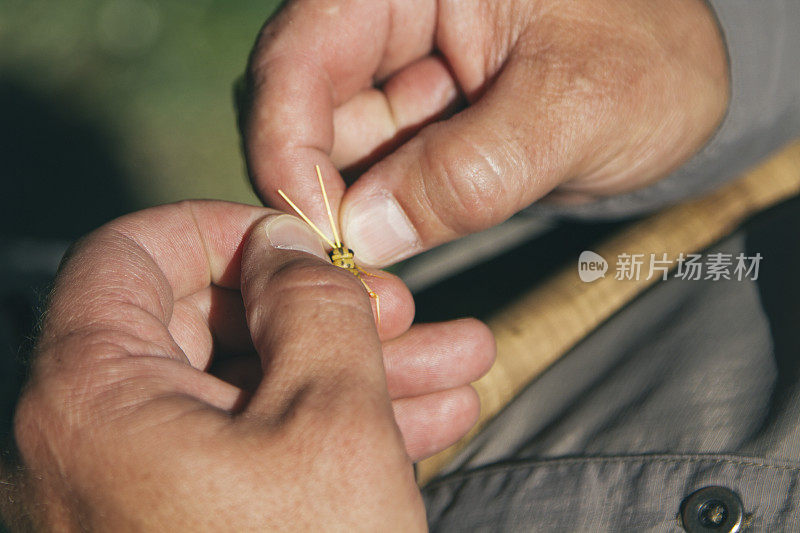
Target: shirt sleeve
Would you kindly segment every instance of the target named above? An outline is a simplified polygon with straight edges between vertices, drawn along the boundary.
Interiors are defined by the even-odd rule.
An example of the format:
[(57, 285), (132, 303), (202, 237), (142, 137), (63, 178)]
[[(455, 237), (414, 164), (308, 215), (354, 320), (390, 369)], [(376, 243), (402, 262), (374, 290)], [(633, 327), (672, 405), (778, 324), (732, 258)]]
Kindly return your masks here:
[(715, 13), (726, 43), (730, 63), (731, 83), (731, 98), (726, 116), (717, 131), (701, 150), (681, 167), (663, 179), (645, 188), (578, 206), (560, 206), (536, 204), (527, 211), (541, 215), (591, 219), (611, 219), (639, 215), (708, 191), (738, 176), (773, 151), (800, 135), (800, 0), (707, 0)]

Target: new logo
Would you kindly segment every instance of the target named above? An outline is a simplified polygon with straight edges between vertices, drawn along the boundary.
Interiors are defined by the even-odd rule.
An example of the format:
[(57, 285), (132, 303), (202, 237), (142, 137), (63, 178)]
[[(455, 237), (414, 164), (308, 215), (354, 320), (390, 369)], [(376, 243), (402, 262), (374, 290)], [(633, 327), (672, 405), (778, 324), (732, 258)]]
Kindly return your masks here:
[(578, 275), (583, 282), (592, 282), (604, 276), (608, 269), (608, 263), (602, 256), (592, 251), (586, 250), (580, 254), (578, 262)]

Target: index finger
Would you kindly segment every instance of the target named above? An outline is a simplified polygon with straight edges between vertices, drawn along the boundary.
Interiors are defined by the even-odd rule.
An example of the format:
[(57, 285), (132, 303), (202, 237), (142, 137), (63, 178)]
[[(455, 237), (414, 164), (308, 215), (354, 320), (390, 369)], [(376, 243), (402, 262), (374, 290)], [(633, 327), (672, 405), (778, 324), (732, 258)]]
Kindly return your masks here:
[(325, 227), (326, 215), (313, 170), (315, 165), (320, 165), (335, 215), (345, 186), (330, 158), (334, 137), (334, 110), (362, 90), (411, 62), (429, 53), (433, 45), (432, 25), (435, 18), (435, 1), (428, 0), (293, 0), (265, 25), (256, 44), (248, 69), (249, 101), (242, 120), (245, 152), (250, 176), (257, 193), (266, 204), (286, 208), (276, 189), (285, 190), (312, 220)]
[(187, 395), (224, 410), (234, 409), (241, 396), (241, 390), (189, 365), (186, 354), (169, 332), (174, 302), (213, 285), (237, 288), (240, 279), (241, 243), (254, 222), (271, 212), (264, 208), (212, 201), (192, 201), (152, 208), (114, 220), (81, 240), (71, 249), (59, 270), (38, 341), (31, 378), (35, 382), (47, 382), (38, 389), (79, 391), (81, 401), (63, 402), (59, 407), (62, 416), (78, 416), (73, 413), (92, 412), (91, 420), (102, 415), (94, 411), (98, 401), (104, 416), (113, 416), (117, 409), (170, 394)]
[[(76, 332), (113, 331), (129, 335), (128, 340), (146, 341), (152, 343), (152, 348), (179, 357), (166, 329), (170, 321), (174, 302), (211, 285), (238, 289), (241, 242), (254, 222), (271, 211), (263, 208), (215, 201), (189, 201), (152, 208), (119, 218), (90, 234), (75, 245), (62, 263), (51, 298), (39, 345), (66, 337)], [(130, 352), (142, 350), (138, 342), (137, 347)]]

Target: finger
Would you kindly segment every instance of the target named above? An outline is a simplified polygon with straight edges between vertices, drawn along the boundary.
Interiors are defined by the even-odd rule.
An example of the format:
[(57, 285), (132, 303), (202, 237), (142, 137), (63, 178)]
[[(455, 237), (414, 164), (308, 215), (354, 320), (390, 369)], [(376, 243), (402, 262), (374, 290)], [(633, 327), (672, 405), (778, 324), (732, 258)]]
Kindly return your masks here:
[(407, 452), (413, 461), (419, 461), (450, 446), (467, 433), (476, 422), (480, 412), (480, 401), (474, 389), (468, 385), (419, 397), (397, 400), (393, 402), (395, 418), (403, 436)]
[[(168, 329), (172, 338), (185, 355), (193, 367), (206, 370), (214, 357), (227, 353), (239, 354), (254, 352), (245, 316), (244, 306), (240, 291), (211, 285), (175, 302)], [(381, 340), (393, 339), (408, 330), (414, 315), (414, 303), (411, 294), (399, 278), (386, 272), (375, 275), (364, 274), (365, 282), (380, 299), (380, 320), (378, 320), (378, 300), (373, 299), (372, 303)]]
[[(628, 191), (653, 181), (683, 162), (708, 138), (725, 110), (725, 73), (717, 36), (711, 27), (706, 5), (687, 1), (691, 15), (671, 29), (660, 23), (665, 13), (645, 9), (637, 23), (649, 29), (645, 32), (609, 32), (609, 26), (632, 15), (630, 6), (612, 2), (581, 3), (581, 13), (539, 12), (534, 22), (512, 23), (508, 39), (478, 34), (466, 51), (456, 48), (468, 45), (453, 32), (466, 29), (458, 12), (440, 13), (440, 18), (450, 15), (456, 23), (445, 25), (437, 35), (438, 47), (452, 66), (462, 90), (473, 105), (447, 121), (433, 124), (372, 168), (349, 189), (340, 206), (344, 237), (365, 263), (376, 266), (389, 264), (444, 242), (496, 225), (564, 183), (569, 191), (599, 196)], [(471, 19), (479, 27), (490, 27), (502, 19)], [(693, 86), (691, 103), (674, 87)], [(527, 10), (527, 3), (510, 3), (508, 8)], [(686, 50), (704, 50), (707, 56)]]
[(428, 394), (462, 386), (477, 380), (488, 371), (494, 361), (495, 351), (494, 339), (489, 329), (482, 323), (474, 319), (464, 319), (445, 323), (415, 325), (405, 334), (384, 344), (383, 349), (388, 389), (392, 399), (397, 399)]
[(174, 305), (173, 312), (168, 328), (172, 337), (185, 354), (192, 366), (204, 370), (208, 368), (214, 354), (229, 353), (250, 353), (254, 350), (246, 322), (243, 302), (239, 291), (218, 287), (213, 285), (178, 300)]
[[(407, 453), (414, 461), (418, 461), (447, 447), (464, 435), (474, 425), (480, 410), (479, 401), (473, 389), (467, 385), (461, 384), (455, 387), (410, 397), (391, 399), (395, 420), (403, 436)], [(261, 382), (260, 362), (257, 357), (241, 356), (224, 362), (215, 374), (226, 381), (235, 385), (249, 394), (253, 394)]]
[(574, 126), (565, 122), (576, 114), (540, 95), (537, 88), (524, 87), (524, 82), (537, 76), (510, 63), (479, 102), (447, 121), (431, 125), (395, 152), (374, 166), (347, 191), (341, 207), (344, 238), (366, 264), (378, 266), (392, 263), (452, 239), (493, 226), (536, 200), (572, 174), (584, 144)]
[[(488, 371), (494, 361), (495, 345), (491, 331), (482, 323), (474, 319), (462, 319), (454, 321), (434, 324), (416, 324), (403, 335), (383, 343), (383, 359), (389, 395), (394, 400), (428, 394), (462, 386), (477, 380)], [(236, 376), (236, 380), (226, 379), (253, 393), (241, 383), (248, 377), (258, 376), (258, 380), (248, 382), (257, 384), (260, 379), (260, 359), (248, 355), (243, 355), (224, 362), (220, 367), (215, 360), (214, 367), (224, 368), (224, 376)]]
[[(147, 210), (115, 220), (83, 239), (68, 252), (59, 271), (36, 350), (33, 381), (48, 382), (43, 388), (80, 391), (80, 406), (93, 414), (88, 418), (113, 417), (137, 404), (168, 396), (195, 399), (227, 412), (237, 407), (242, 391), (189, 365), (187, 357), (168, 329), (174, 310), (174, 302), (194, 292), (206, 290), (212, 282), (221, 285), (238, 282), (241, 243), (249, 225), (270, 210), (221, 202), (185, 202)], [(63, 410), (77, 409), (77, 403), (64, 403)]]
[(339, 169), (356, 166), (362, 167), (390, 152), (428, 123), (440, 118), (452, 110), (458, 98), (458, 88), (445, 62), (440, 57), (428, 56), (406, 67), (394, 75), (379, 89), (371, 88), (361, 91), (334, 111), (334, 129), (336, 133), (331, 156), (333, 163)]
[(327, 221), (313, 174), (314, 165), (319, 164), (323, 171), (335, 215), (344, 186), (329, 159), (334, 141), (334, 109), (378, 80), (429, 53), (433, 46), (436, 6), (434, 0), (358, 0), (346, 2), (331, 0), (294, 0), (264, 27), (252, 55), (248, 71), (251, 101), (244, 113), (243, 132), (247, 163), (256, 190), (268, 205), (285, 206), (276, 191), (280, 188), (293, 198), (312, 220), (321, 224)]
[(370, 297), (370, 301), (381, 341), (393, 339), (407, 331), (413, 322), (415, 307), (414, 300), (407, 286), (396, 276), (388, 272), (367, 270), (359, 275), (363, 287), (376, 294), (377, 298)]
[(254, 221), (270, 212), (266, 209), (223, 202), (185, 202), (150, 209), (117, 219), (89, 235), (71, 249), (59, 271), (39, 345), (51, 343), (76, 332), (86, 335), (102, 332), (101, 338), (114, 337), (122, 354), (159, 355), (186, 361), (185, 356), (168, 332), (175, 301), (215, 284), (221, 286), (237, 286), (239, 281), (240, 247), (244, 236)]
[[(242, 296), (254, 345), (261, 357), (264, 377), (248, 408), (248, 412), (276, 422), (304, 414), (320, 414), (343, 408), (351, 411), (357, 406), (364, 411), (365, 420), (378, 419), (392, 424), (381, 356), (381, 348), (368, 295), (357, 278), (345, 270), (331, 265), (320, 246), (318, 238), (305, 223), (290, 215), (269, 217), (254, 227), (245, 245), (242, 262)], [(316, 409), (302, 409), (313, 404)], [(306, 252), (318, 247), (314, 254)]]

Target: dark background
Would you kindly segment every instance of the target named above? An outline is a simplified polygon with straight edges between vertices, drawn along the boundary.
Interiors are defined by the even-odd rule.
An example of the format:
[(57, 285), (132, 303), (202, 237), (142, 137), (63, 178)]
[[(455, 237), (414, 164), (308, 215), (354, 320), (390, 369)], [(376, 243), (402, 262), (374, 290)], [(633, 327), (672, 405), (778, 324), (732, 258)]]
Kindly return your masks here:
[(204, 197), (246, 202), (256, 202), (245, 179), (233, 111), (233, 83), (242, 72), (258, 30), (278, 2), (272, 0), (3, 0), (0, 4), (0, 167), (3, 185), (0, 236), (8, 238), (33, 237), (72, 239), (120, 213), (189, 197)]

